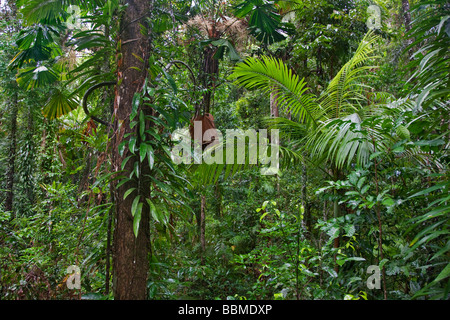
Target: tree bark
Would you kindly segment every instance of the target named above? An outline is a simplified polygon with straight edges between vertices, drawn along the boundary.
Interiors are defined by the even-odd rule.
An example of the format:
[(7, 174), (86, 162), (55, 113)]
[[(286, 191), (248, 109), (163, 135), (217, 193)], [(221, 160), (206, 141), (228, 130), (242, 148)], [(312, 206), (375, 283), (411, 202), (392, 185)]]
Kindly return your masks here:
[(278, 94), (278, 90), (274, 88), (271, 92), (270, 95), (270, 111), (271, 117), (277, 118), (278, 116), (279, 118), (279, 107), (277, 102)]
[[(145, 80), (150, 47), (149, 36), (141, 34), (141, 25), (145, 25), (145, 20), (150, 14), (152, 2), (147, 0), (125, 0), (127, 6), (121, 20), (121, 29), (119, 35), (121, 50), (118, 61), (117, 84), (114, 106), (114, 125), (112, 159), (113, 171), (120, 172), (122, 161), (131, 154), (127, 147), (121, 157), (118, 147), (124, 139), (124, 134), (136, 132), (136, 127), (130, 129), (130, 115), (132, 108), (132, 101), (135, 93), (141, 90)], [(113, 183), (115, 206), (115, 226), (113, 238), (113, 288), (115, 300), (143, 300), (147, 298), (147, 280), (149, 265), (150, 241), (150, 232), (149, 228), (150, 220), (149, 209), (147, 205), (143, 206), (138, 234), (136, 238), (133, 231), (133, 217), (131, 208), (134, 197), (129, 195), (124, 201), (124, 193), (130, 188), (134, 187), (140, 190), (150, 190), (150, 183), (136, 179), (116, 188), (117, 184)], [(134, 157), (126, 163), (120, 175), (129, 176), (134, 166)]]
[(13, 92), (12, 99), (10, 107), (11, 117), (11, 129), (9, 137), (9, 143), (10, 141), (9, 150), (9, 158), (6, 176), (6, 188), (5, 211), (11, 212), (11, 220), (16, 216), (13, 212), (14, 188), (15, 166), (16, 154), (17, 136), (17, 125), (18, 103), (18, 97), (17, 92)]
[(408, 0), (402, 0), (402, 5), (403, 15), (404, 19), (405, 29), (407, 32), (410, 31), (411, 27), (411, 20), (410, 9), (410, 5)]
[[(338, 190), (334, 189), (334, 194), (335, 198), (333, 202), (333, 209), (334, 219), (337, 219), (340, 215), (340, 209), (338, 199), (337, 200), (338, 194)], [(333, 248), (337, 250), (339, 248), (340, 242), (340, 236), (339, 236), (334, 239)], [(335, 253), (334, 258), (335, 266), (335, 270), (337, 274), (339, 271), (339, 266), (337, 263), (337, 253)], [(337, 169), (333, 170), (334, 181), (338, 181), (339, 177), (339, 172)]]
[[(279, 108), (277, 99), (278, 97), (278, 89), (274, 87), (270, 93), (270, 114), (272, 118), (278, 118), (279, 116)], [(276, 187), (277, 193), (279, 196), (280, 190), (280, 186), (279, 175), (277, 174), (275, 175), (276, 181)]]
[[(411, 29), (411, 20), (410, 9), (410, 5), (408, 0), (402, 0), (402, 7), (404, 22), (406, 32), (409, 32)], [(408, 46), (412, 44), (412, 40), (411, 38), (407, 38), (406, 42)], [(413, 54), (413, 49), (411, 48), (408, 50), (408, 54), (410, 58)]]
[(219, 71), (219, 61), (213, 57), (215, 53), (215, 49), (210, 46), (206, 46), (203, 52), (203, 63), (200, 78), (201, 81), (205, 90), (203, 97), (203, 109), (204, 113), (210, 113), (210, 109), (214, 96), (214, 92)]
[(206, 199), (204, 195), (201, 195), (201, 201), (200, 220), (200, 234), (201, 254), (201, 260), (202, 266), (204, 263), (204, 254), (206, 250), (206, 246), (205, 229), (205, 215)]
[[(111, 245), (112, 231), (112, 220), (114, 213), (114, 207), (112, 207), (108, 212), (107, 236), (106, 251), (105, 275), (105, 295), (109, 295), (110, 289), (110, 267), (111, 267), (110, 263), (110, 259), (112, 251)], [(115, 203), (114, 198), (113, 192), (111, 192), (111, 199), (113, 204)]]
[(302, 175), (301, 177), (302, 185), (301, 189), (302, 205), (304, 209), (304, 213), (302, 222), (305, 232), (306, 230), (305, 236), (309, 239), (311, 235), (311, 217), (310, 208), (306, 200), (307, 200), (307, 169), (306, 164), (304, 161), (302, 164)]

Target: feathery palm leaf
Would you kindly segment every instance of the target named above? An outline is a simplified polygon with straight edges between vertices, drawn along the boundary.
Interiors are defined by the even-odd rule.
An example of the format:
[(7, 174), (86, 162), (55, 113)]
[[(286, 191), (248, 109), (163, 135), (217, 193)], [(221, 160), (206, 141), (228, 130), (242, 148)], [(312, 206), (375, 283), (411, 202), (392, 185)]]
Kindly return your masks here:
[(268, 93), (277, 88), (277, 102), (284, 108), (286, 112), (290, 112), (293, 116), (298, 118), (300, 122), (316, 125), (316, 120), (319, 114), (318, 110), (318, 106), (313, 95), (307, 92), (308, 88), (304, 79), (301, 79), (280, 60), (270, 57), (263, 56), (260, 60), (252, 57), (236, 65), (230, 79), (234, 79), (235, 85), (243, 86), (249, 89), (260, 88)]
[(367, 65), (367, 63), (376, 58), (374, 45), (380, 38), (371, 31), (369, 31), (361, 42), (352, 58), (344, 65), (338, 73), (331, 81), (319, 100), (324, 112), (325, 118), (339, 118), (342, 116), (348, 115), (358, 111), (360, 105), (366, 98), (362, 93), (367, 86), (363, 84), (362, 79), (368, 76), (366, 71), (376, 67)]
[[(200, 164), (192, 164), (190, 169), (198, 174), (203, 184), (214, 184), (223, 173), (223, 178), (226, 179), (241, 171), (259, 167), (264, 175), (272, 175), (277, 173), (279, 166), (279, 156), (280, 146), (274, 142), (275, 136), (271, 136), (270, 143), (267, 138), (255, 132), (254, 140), (250, 135), (247, 143), (246, 134), (242, 131), (243, 135), (230, 135), (219, 139), (215, 144), (206, 148), (202, 155), (202, 160)], [(270, 167), (266, 166), (270, 163)]]
[(268, 126), (269, 129), (279, 129), (280, 134), (280, 138), (287, 140), (290, 140), (294, 142), (300, 140), (305, 137), (308, 133), (308, 128), (305, 124), (285, 118), (281, 117), (272, 117), (264, 119), (264, 123)]
[(412, 22), (413, 27), (408, 35), (415, 40), (404, 50), (409, 50), (421, 44), (421, 48), (415, 52), (409, 66), (411, 69), (416, 70), (408, 81), (414, 83), (414, 88), (417, 92), (416, 103), (416, 108), (425, 107), (438, 99), (448, 100), (450, 94), (450, 90), (448, 84), (450, 80), (450, 58), (449, 54), (450, 38), (450, 9), (446, 0), (431, 1), (419, 1), (411, 11), (416, 17)]
[[(368, 161), (371, 153), (374, 149), (372, 140), (377, 142), (376, 150), (385, 149), (384, 144), (379, 142), (383, 140), (381, 134), (374, 128), (362, 128), (362, 120), (358, 114), (355, 113), (342, 118), (325, 120), (318, 128), (318, 129), (305, 138), (305, 148), (309, 153), (310, 158), (316, 163), (320, 163), (331, 160), (336, 168), (341, 169), (350, 165), (352, 161), (356, 161), (357, 165), (362, 165)], [(376, 139), (371, 139), (371, 137), (376, 137)]]

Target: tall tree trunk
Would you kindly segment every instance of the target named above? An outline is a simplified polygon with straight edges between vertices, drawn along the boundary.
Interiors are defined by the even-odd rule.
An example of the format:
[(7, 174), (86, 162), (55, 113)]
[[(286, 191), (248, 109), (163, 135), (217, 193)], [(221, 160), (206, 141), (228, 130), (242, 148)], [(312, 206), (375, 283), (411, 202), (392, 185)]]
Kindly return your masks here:
[(304, 161), (302, 164), (302, 175), (301, 177), (302, 185), (301, 189), (302, 205), (304, 209), (304, 216), (302, 221), (303, 227), (306, 232), (306, 237), (310, 239), (311, 227), (311, 217), (310, 208), (306, 200), (307, 200), (307, 169), (306, 164)]
[(222, 196), (221, 187), (219, 184), (219, 182), (216, 182), (215, 189), (215, 194), (217, 203), (216, 204), (216, 213), (217, 217), (222, 217)]
[(11, 220), (15, 217), (13, 210), (14, 188), (15, 164), (16, 156), (17, 136), (16, 138), (17, 130), (17, 125), (18, 103), (18, 98), (17, 91), (15, 91), (12, 96), (12, 100), (10, 105), (11, 125), (11, 129), (9, 137), (9, 158), (6, 176), (6, 188), (5, 211), (11, 212)]
[(112, 220), (114, 213), (114, 205), (115, 201), (114, 198), (114, 194), (115, 193), (111, 192), (111, 200), (113, 204), (113, 206), (108, 212), (107, 232), (106, 253), (105, 274), (106, 274), (105, 279), (105, 295), (109, 295), (110, 289), (110, 271), (111, 267), (110, 263), (112, 250), (111, 246), (112, 228)]
[[(32, 108), (32, 106), (29, 106), (28, 111), (28, 115), (27, 132), (25, 138), (27, 141), (27, 150), (28, 154), (26, 158), (27, 164), (30, 168), (35, 168), (35, 146), (33, 137), (34, 135), (34, 118)], [(34, 190), (35, 184), (33, 180), (33, 175), (31, 171), (23, 176), (24, 181), (24, 185), (27, 187), (25, 191), (27, 196), (27, 200), (30, 205), (34, 203)]]
[(202, 193), (201, 197), (200, 224), (200, 234), (201, 254), (201, 263), (203, 266), (204, 262), (204, 255), (206, 250), (205, 225), (205, 216), (206, 202), (206, 198)]
[[(279, 108), (277, 99), (278, 97), (278, 89), (275, 88), (274, 87), (270, 93), (270, 113), (271, 117), (275, 118), (279, 117)], [(280, 192), (280, 189), (279, 176), (280, 175), (276, 174), (276, 186), (277, 194), (281, 193)]]
[[(402, 7), (404, 23), (406, 32), (409, 32), (411, 29), (411, 22), (410, 7), (409, 0), (402, 0)], [(413, 50), (411, 47), (408, 51), (409, 58), (410, 57), (413, 55)], [(413, 39), (407, 38), (407, 44), (408, 46), (411, 45)]]
[(205, 90), (203, 97), (203, 109), (204, 113), (210, 113), (210, 109), (212, 101), (214, 96), (214, 92), (217, 79), (219, 72), (219, 60), (214, 58), (213, 57), (215, 53), (215, 49), (210, 46), (206, 46), (203, 52), (203, 63), (201, 72), (200, 77), (202, 83)]
[[(124, 139), (124, 134), (136, 132), (137, 128), (130, 129), (130, 114), (132, 110), (132, 101), (135, 93), (140, 91), (145, 80), (150, 48), (150, 42), (149, 37), (141, 33), (141, 25), (145, 26), (146, 20), (151, 10), (152, 2), (148, 0), (125, 0), (127, 6), (121, 20), (121, 30), (119, 34), (121, 46), (121, 51), (119, 56), (118, 75), (114, 109), (114, 140), (112, 154), (113, 171), (120, 172), (122, 161), (131, 154), (127, 147), (121, 157), (118, 146)], [(143, 300), (147, 298), (147, 292), (146, 288), (149, 265), (150, 241), (150, 232), (149, 227), (150, 221), (149, 208), (145, 205), (142, 210), (139, 232), (136, 238), (133, 231), (133, 216), (131, 210), (134, 197), (130, 196), (124, 200), (124, 193), (130, 188), (134, 187), (140, 190), (150, 190), (150, 184), (142, 180), (138, 181), (134, 180), (117, 187), (113, 186), (115, 203), (115, 228), (113, 237), (113, 281), (114, 299), (119, 300), (128, 299)], [(128, 177), (133, 170), (134, 162), (131, 158), (126, 164), (122, 174)]]
[(277, 89), (273, 89), (270, 94), (270, 111), (271, 117), (277, 118), (278, 116), (279, 118), (279, 107), (277, 101), (278, 96), (278, 92)]
[[(340, 210), (338, 198), (338, 190), (335, 189), (334, 192), (335, 199), (333, 201), (333, 209), (334, 219), (337, 219), (340, 215)], [(340, 243), (340, 236), (337, 236), (334, 240), (333, 246), (336, 250), (336, 252), (339, 247)], [(334, 169), (336, 170), (333, 170), (334, 181), (338, 181), (339, 177), (339, 173), (338, 169)], [(334, 256), (335, 266), (335, 270), (337, 274), (339, 271), (339, 266), (337, 263), (337, 254), (335, 254)]]
[(403, 15), (404, 19), (405, 29), (407, 32), (410, 31), (411, 27), (411, 20), (410, 9), (410, 5), (408, 0), (402, 0), (402, 5)]

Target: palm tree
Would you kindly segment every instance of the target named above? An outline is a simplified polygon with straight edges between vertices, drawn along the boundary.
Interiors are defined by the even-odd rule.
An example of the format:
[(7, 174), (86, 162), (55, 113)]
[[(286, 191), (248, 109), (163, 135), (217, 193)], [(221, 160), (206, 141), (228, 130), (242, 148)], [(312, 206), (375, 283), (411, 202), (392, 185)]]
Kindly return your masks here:
[[(362, 130), (361, 125), (364, 118), (377, 112), (381, 105), (375, 105), (373, 100), (374, 94), (366, 94), (369, 88), (361, 81), (365, 78), (370, 76), (370, 71), (375, 67), (367, 64), (377, 58), (375, 51), (375, 45), (379, 38), (370, 31), (362, 40), (353, 56), (330, 82), (326, 90), (318, 97), (308, 92), (305, 79), (301, 79), (281, 61), (270, 57), (250, 58), (236, 66), (231, 77), (237, 85), (250, 89), (259, 88), (269, 93), (275, 88), (278, 92), (277, 102), (297, 120), (279, 119), (270, 120), (272, 125), (291, 135), (296, 134), (299, 139), (295, 141), (298, 146), (303, 145), (300, 151), (308, 153), (308, 160), (317, 165), (328, 163), (335, 173), (339, 170), (349, 167), (353, 160), (362, 165), (368, 161), (370, 153), (376, 150), (385, 148), (385, 138), (374, 128), (366, 128), (366, 134)], [(380, 100), (386, 102), (386, 95)], [(377, 145), (373, 145), (374, 137)]]
[[(300, 78), (281, 61), (270, 57), (264, 57), (260, 59), (250, 58), (236, 66), (231, 77), (237, 85), (250, 89), (255, 88), (263, 89), (269, 94), (275, 89), (277, 93), (277, 103), (284, 108), (286, 112), (290, 112), (295, 121), (281, 118), (267, 120), (272, 126), (283, 130), (288, 135), (298, 137), (294, 141), (295, 149), (291, 149), (283, 154), (289, 158), (308, 161), (319, 167), (325, 165), (325, 170), (335, 181), (340, 179), (344, 169), (349, 167), (354, 161), (359, 165), (364, 165), (369, 161), (370, 154), (386, 149), (393, 137), (385, 136), (377, 125), (371, 127), (363, 124), (364, 119), (378, 113), (382, 115), (382, 104), (387, 102), (388, 95), (384, 94), (379, 95), (371, 94), (368, 87), (364, 84), (363, 79), (370, 76), (370, 72), (374, 67), (368, 64), (377, 58), (375, 45), (380, 38), (369, 31), (362, 40), (354, 55), (340, 70), (320, 96), (316, 97), (308, 92), (305, 80)], [(379, 241), (380, 255), (383, 256), (382, 245), (381, 216), (378, 210), (379, 228)], [(340, 215), (340, 208), (336, 197), (333, 207), (335, 219)], [(334, 240), (334, 247), (339, 248), (339, 237)], [(336, 272), (338, 267), (336, 263)]]
[[(297, 163), (299, 159), (311, 162), (317, 166), (327, 164), (331, 171), (330, 175), (336, 179), (343, 169), (349, 167), (354, 160), (359, 166), (369, 161), (370, 153), (385, 149), (392, 139), (382, 134), (377, 128), (361, 127), (364, 119), (377, 113), (382, 114), (382, 107), (391, 97), (387, 94), (378, 94), (370, 93), (369, 87), (362, 82), (363, 78), (370, 77), (370, 71), (376, 67), (367, 64), (377, 58), (375, 45), (380, 38), (370, 31), (366, 34), (353, 56), (330, 82), (326, 90), (318, 97), (309, 92), (306, 81), (297, 75), (282, 61), (273, 57), (263, 56), (259, 58), (250, 57), (235, 66), (233, 73), (230, 77), (236, 85), (242, 86), (248, 89), (261, 89), (269, 95), (276, 89), (276, 102), (287, 113), (291, 113), (293, 120), (278, 118), (267, 119), (272, 127), (280, 129), (282, 134), (297, 138), (292, 141), (293, 148), (281, 148), (281, 153), (288, 157), (281, 163), (287, 164), (293, 161)], [(214, 181), (224, 169), (226, 173), (239, 170), (239, 164), (224, 165), (218, 166), (201, 166), (206, 181)]]

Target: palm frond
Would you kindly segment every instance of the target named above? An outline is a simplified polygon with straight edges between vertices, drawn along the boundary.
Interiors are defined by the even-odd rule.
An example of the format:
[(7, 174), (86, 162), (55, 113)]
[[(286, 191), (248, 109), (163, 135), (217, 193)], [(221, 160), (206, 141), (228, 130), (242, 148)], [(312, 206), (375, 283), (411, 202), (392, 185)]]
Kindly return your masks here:
[(56, 24), (59, 22), (64, 21), (71, 15), (66, 10), (71, 5), (75, 5), (83, 9), (93, 9), (97, 6), (103, 6), (105, 1), (101, 0), (95, 0), (91, 1), (85, 0), (17, 0), (17, 6), (24, 17), (26, 22), (31, 25), (35, 23)]
[(370, 160), (370, 156), (373, 152), (386, 151), (393, 138), (385, 134), (380, 125), (376, 124), (370, 126), (364, 123), (357, 112), (356, 113), (337, 119), (330, 119), (323, 121), (316, 131), (310, 133), (304, 140), (305, 143), (304, 150), (309, 152), (309, 156), (314, 163), (321, 163), (329, 161), (338, 169), (350, 166), (354, 162), (358, 165), (364, 165)]
[(51, 120), (67, 114), (74, 110), (78, 106), (78, 102), (74, 98), (63, 92), (57, 89), (54, 89), (43, 110), (43, 113), (45, 117)]
[(51, 68), (47, 68), (46, 66), (41, 66), (39, 67), (28, 67), (20, 70), (17, 76), (17, 82), (19, 86), (28, 90), (40, 87), (44, 87), (50, 84), (54, 83), (59, 79), (59, 75), (55, 70)]
[(346, 115), (352, 114), (358, 111), (358, 107), (366, 98), (362, 93), (367, 86), (363, 84), (362, 78), (367, 77), (367, 71), (376, 67), (367, 65), (372, 60), (376, 59), (375, 50), (375, 44), (380, 38), (371, 31), (369, 31), (362, 40), (355, 53), (351, 59), (345, 64), (334, 78), (330, 82), (328, 86), (319, 99), (319, 102), (323, 110), (325, 118), (339, 118)]
[(248, 16), (248, 23), (251, 34), (259, 41), (267, 44), (271, 44), (286, 39), (286, 33), (289, 32), (289, 28), (287, 24), (283, 23), (276, 7), (274, 6), (272, 1), (260, 0), (246, 0), (235, 6), (235, 16), (238, 18), (243, 18)]
[(280, 117), (270, 117), (263, 120), (266, 125), (267, 125), (269, 129), (278, 129), (280, 133), (280, 139), (284, 141), (288, 141), (297, 142), (303, 138), (308, 134), (308, 127), (304, 124), (286, 118)]
[(190, 165), (190, 170), (196, 178), (194, 179), (203, 185), (216, 183), (219, 178), (227, 179), (232, 177), (238, 172), (259, 168), (262, 175), (276, 175), (280, 167), (280, 148), (277, 136), (273, 135), (268, 139), (267, 135), (257, 131), (249, 132), (240, 131), (239, 134), (231, 134), (227, 130), (227, 135), (218, 139), (214, 144), (207, 147), (201, 155), (193, 154), (195, 164)]
[(277, 90), (277, 96), (276, 100), (279, 104), (286, 112), (290, 112), (292, 116), (298, 118), (300, 122), (317, 125), (318, 107), (314, 95), (307, 93), (308, 88), (304, 79), (301, 79), (280, 60), (270, 57), (264, 56), (260, 59), (251, 57), (243, 62), (236, 65), (230, 79), (233, 79), (235, 84), (250, 89), (260, 88), (267, 93)]
[(416, 109), (426, 107), (437, 100), (448, 100), (450, 93), (448, 86), (450, 75), (450, 59), (448, 53), (450, 42), (450, 9), (448, 5), (448, 1), (443, 0), (431, 1), (420, 1), (413, 7), (412, 12), (415, 17), (412, 23), (413, 27), (408, 34), (414, 41), (404, 50), (406, 51), (421, 47), (411, 56), (412, 60), (409, 64), (409, 68), (414, 72), (408, 81), (414, 85), (413, 89), (416, 93)]

